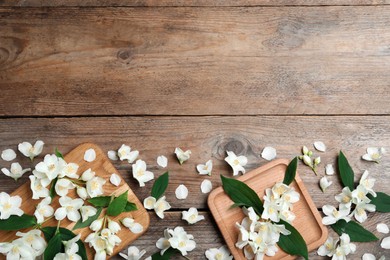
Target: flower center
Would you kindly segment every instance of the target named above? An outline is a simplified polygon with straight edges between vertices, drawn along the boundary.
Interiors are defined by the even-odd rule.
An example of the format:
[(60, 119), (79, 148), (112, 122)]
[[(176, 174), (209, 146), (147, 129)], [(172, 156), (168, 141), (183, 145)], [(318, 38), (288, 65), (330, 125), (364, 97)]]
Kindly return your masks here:
[(27, 243), (31, 244), (34, 240), (34, 236), (30, 235), (29, 235), (26, 240)]
[(137, 176), (140, 177), (144, 175), (145, 173), (145, 171), (143, 170), (138, 170), (137, 172)]
[(221, 253), (217, 253), (215, 256), (215, 259), (218, 260), (223, 260), (223, 255)]
[(186, 246), (186, 242), (185, 241), (181, 241), (178, 246), (181, 248)]
[(66, 206), (66, 210), (69, 211), (73, 211), (74, 207), (69, 205), (70, 206)]
[(335, 209), (333, 211), (334, 218), (335, 216), (337, 218), (339, 216), (339, 212)]
[(8, 202), (6, 202), (3, 207), (5, 211), (6, 210), (7, 210), (11, 209), (12, 205)]
[(48, 166), (49, 171), (53, 171), (54, 170), (56, 166), (53, 164), (52, 164)]
[(374, 153), (371, 155), (372, 159), (377, 160), (380, 158), (380, 154), (378, 153)]
[(15, 254), (19, 254), (19, 248), (16, 246), (15, 245), (12, 249), (12, 253)]
[(189, 218), (190, 221), (195, 221), (196, 219), (196, 215), (194, 214), (192, 214)]
[(239, 163), (238, 159), (235, 159), (233, 163), (235, 165), (239, 165)]
[(349, 203), (351, 199), (349, 196), (344, 196), (342, 200), (343, 203)]
[(255, 239), (255, 243), (258, 245), (260, 245), (262, 242), (263, 241), (261, 237), (259, 236)]
[(93, 181), (91, 184), (91, 189), (93, 190), (97, 190), (99, 187), (99, 183), (97, 181)]

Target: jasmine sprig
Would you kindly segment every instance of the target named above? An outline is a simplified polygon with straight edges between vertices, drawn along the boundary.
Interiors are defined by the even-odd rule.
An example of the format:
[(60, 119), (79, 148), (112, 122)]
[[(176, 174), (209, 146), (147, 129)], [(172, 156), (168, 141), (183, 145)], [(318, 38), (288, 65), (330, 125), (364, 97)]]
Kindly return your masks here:
[(313, 154), (313, 152), (309, 150), (306, 146), (303, 146), (302, 151), (302, 155), (298, 157), (301, 161), (302, 160), (305, 165), (309, 166), (316, 175), (318, 175), (317, 171), (317, 167), (320, 163), (321, 162), (321, 158), (320, 157), (316, 157), (315, 159), (312, 158)]

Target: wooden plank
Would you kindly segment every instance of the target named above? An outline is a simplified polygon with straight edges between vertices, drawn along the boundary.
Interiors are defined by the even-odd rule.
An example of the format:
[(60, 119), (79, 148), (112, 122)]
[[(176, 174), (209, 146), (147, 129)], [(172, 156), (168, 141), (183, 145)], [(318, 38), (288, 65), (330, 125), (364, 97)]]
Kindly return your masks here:
[[(140, 158), (144, 160), (157, 177), (166, 170), (157, 167), (156, 157), (163, 154), (169, 158), (170, 183), (166, 195), (173, 208), (181, 209), (190, 207), (207, 208), (206, 203), (207, 195), (201, 193), (200, 186), (203, 179), (210, 179), (215, 187), (220, 185), (220, 174), (232, 177), (232, 171), (224, 160), (226, 150), (231, 150), (238, 154), (245, 154), (248, 158), (247, 172), (267, 163), (260, 155), (263, 148), (270, 145), (277, 149), (278, 158), (292, 158), (299, 154), (302, 145), (310, 146), (316, 140), (322, 140), (328, 148), (326, 153), (314, 152), (323, 159), (318, 173), (324, 176), (324, 166), (328, 163), (335, 165), (338, 152), (342, 148), (356, 173), (356, 180), (361, 176), (364, 170), (368, 170), (376, 180), (375, 190), (390, 193), (390, 179), (387, 174), (390, 169), (390, 158), (386, 154), (380, 164), (365, 162), (360, 159), (368, 146), (382, 146), (390, 151), (390, 121), (388, 116), (369, 116), (365, 117), (349, 116), (298, 116), (275, 117), (271, 116), (246, 117), (127, 117), (62, 118), (0, 119), (0, 151), (10, 147), (16, 149), (18, 143), (25, 141), (35, 141), (38, 137), (45, 141), (44, 153), (52, 153), (56, 146), (65, 154), (81, 143), (90, 141), (98, 144), (105, 151), (116, 149), (125, 143), (140, 151)], [(320, 191), (318, 184), (320, 177), (315, 176), (308, 167), (300, 164), (298, 170), (303, 181), (317, 207), (321, 208), (324, 204), (338, 205), (332, 196), (340, 193), (341, 187), (337, 175), (329, 178), (334, 183), (325, 194)], [(141, 201), (150, 194), (152, 182), (148, 182), (145, 188), (140, 188), (131, 174), (131, 165), (118, 161), (114, 164), (132, 189)], [(28, 180), (27, 175), (17, 182), (1, 174), (0, 179), (0, 190), (10, 192)], [(211, 158), (214, 164), (212, 177), (199, 176), (196, 172), (195, 166), (200, 163), (204, 163)], [(180, 166), (173, 154), (175, 147), (192, 150), (191, 159)], [(184, 201), (176, 200), (174, 192), (178, 184), (185, 184), (189, 190), (189, 197)], [(31, 167), (31, 162), (18, 154), (18, 158), (24, 167)], [(10, 163), (0, 161), (0, 167), (9, 167)], [(39, 157), (34, 163), (39, 162)]]
[(389, 4), (389, 0), (217, 0), (213, 1), (203, 0), (139, 0), (135, 1), (123, 0), (85, 0), (87, 1), (73, 0), (64, 1), (58, 0), (0, 0), (0, 6), (36, 7), (41, 7), (74, 6), (99, 6), (103, 7), (122, 6), (146, 6), (153, 7), (157, 6), (161, 7), (172, 6), (215, 6), (219, 7), (224, 6), (295, 6), (319, 5), (323, 6), (338, 5), (380, 5)]
[[(384, 114), (390, 113), (388, 84), (390, 77), (388, 72), (390, 31), (390, 6), (360, 6), (348, 7), (333, 7), (161, 8), (0, 8), (0, 116), (91, 115), (217, 115)], [(360, 98), (369, 94), (370, 98)]]
[[(177, 226), (183, 226), (187, 232), (193, 235), (197, 245), (196, 249), (188, 254), (189, 259), (205, 259), (204, 252), (208, 249), (214, 247), (219, 247), (225, 244), (210, 213), (206, 212), (201, 212), (199, 213), (205, 216), (205, 220), (197, 223), (194, 225), (189, 225), (182, 221), (180, 212), (166, 213), (166, 217), (163, 221), (159, 219), (153, 214), (150, 215), (151, 221), (151, 225), (148, 231), (141, 237), (132, 244), (147, 251), (146, 256), (147, 256), (159, 251), (155, 246), (155, 242), (161, 237), (163, 236), (163, 230), (168, 227), (173, 228)], [(351, 255), (351, 259), (361, 259), (361, 256), (366, 252), (374, 254), (378, 258), (384, 255), (388, 257), (390, 254), (380, 247), (380, 242), (360, 243), (355, 243), (357, 246), (357, 250), (355, 254)], [(371, 214), (370, 212), (369, 219), (362, 225), (367, 229), (375, 234), (379, 238), (381, 239), (387, 235), (381, 234), (376, 231), (376, 225), (379, 223), (390, 223), (390, 214), (377, 213)], [(315, 251), (309, 254), (309, 259), (313, 260), (324, 259), (328, 259), (328, 258), (318, 256)], [(332, 237), (336, 238), (337, 236), (331, 229), (329, 233)], [(118, 256), (111, 258), (117, 260), (122, 259)]]

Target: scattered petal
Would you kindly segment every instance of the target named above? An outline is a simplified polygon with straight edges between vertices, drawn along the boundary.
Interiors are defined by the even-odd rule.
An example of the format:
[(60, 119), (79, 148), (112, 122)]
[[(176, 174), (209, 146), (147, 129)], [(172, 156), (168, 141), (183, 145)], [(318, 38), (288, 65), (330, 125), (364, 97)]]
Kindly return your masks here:
[(117, 161), (119, 158), (118, 159), (117, 152), (115, 151), (111, 150), (107, 152), (107, 155), (110, 160)]
[(174, 151), (180, 164), (182, 164), (190, 158), (191, 152), (190, 150), (185, 151), (185, 152), (180, 148), (176, 148), (175, 151)]
[(376, 257), (374, 255), (369, 253), (365, 253), (362, 257), (362, 260), (376, 260)]
[(10, 149), (7, 149), (2, 151), (1, 158), (5, 161), (11, 161), (15, 159), (16, 157), (16, 152), (15, 154), (14, 150)]
[(327, 164), (325, 168), (325, 171), (326, 175), (334, 175), (335, 172), (332, 164)]
[(197, 170), (200, 175), (207, 175), (211, 176), (211, 172), (213, 167), (212, 161), (211, 159), (209, 160), (204, 164), (200, 164), (196, 166)]
[(160, 157), (159, 155), (157, 159), (157, 163), (160, 167), (164, 168), (167, 167), (168, 161), (167, 157), (166, 157), (162, 155)]
[(327, 181), (329, 180), (325, 177), (327, 176), (325, 176), (321, 178), (320, 181), (320, 186), (323, 192), (325, 192), (327, 188), (331, 185), (332, 185), (333, 182), (331, 181)]
[(378, 223), (376, 228), (378, 232), (386, 234), (390, 233), (389, 232), (389, 228), (386, 224), (382, 223)]
[(94, 149), (93, 148), (89, 148), (91, 149), (86, 150), (84, 156), (84, 160), (88, 162), (91, 162), (95, 160), (96, 158), (96, 153)]
[(323, 152), (327, 151), (326, 150), (326, 146), (323, 142), (319, 141), (315, 141), (317, 142), (314, 142), (314, 146), (316, 150)]
[(390, 249), (390, 237), (387, 237), (383, 238), (383, 239), (381, 243), (381, 247), (384, 249)]
[(266, 160), (270, 161), (276, 158), (277, 152), (276, 154), (276, 149), (272, 147), (268, 147), (270, 146), (264, 148), (261, 154), (261, 157), (265, 159)]
[(113, 185), (118, 186), (120, 185), (121, 181), (121, 180), (120, 176), (115, 173), (112, 173), (110, 177), (110, 181)]
[(205, 194), (210, 192), (212, 189), (212, 185), (211, 181), (206, 179), (207, 180), (203, 180), (201, 184), (201, 189), (202, 193), (206, 193)]
[(187, 198), (188, 194), (188, 190), (186, 186), (182, 184), (180, 185), (179, 185), (175, 191), (175, 194), (177, 199), (181, 199), (182, 200)]

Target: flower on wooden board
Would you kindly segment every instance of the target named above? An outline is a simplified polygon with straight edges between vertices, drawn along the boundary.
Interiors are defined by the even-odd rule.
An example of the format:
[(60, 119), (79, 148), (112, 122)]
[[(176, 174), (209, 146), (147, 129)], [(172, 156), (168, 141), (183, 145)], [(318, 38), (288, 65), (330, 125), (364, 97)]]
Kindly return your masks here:
[(34, 216), (36, 217), (37, 221), (37, 223), (42, 223), (44, 220), (44, 218), (50, 217), (54, 214), (54, 210), (52, 206), (50, 206), (51, 201), (51, 197), (46, 197), (39, 203), (38, 204), (35, 211), (34, 212)]
[(127, 255), (121, 252), (118, 254), (125, 259), (130, 260), (138, 260), (142, 258), (142, 257), (146, 252), (145, 250), (141, 250), (141, 251), (135, 246), (130, 246), (127, 250)]
[(24, 212), (20, 208), (22, 201), (21, 197), (17, 195), (18, 196), (10, 196), (8, 193), (4, 192), (0, 192), (0, 219), (5, 220), (3, 219), (8, 219), (11, 215), (22, 216)]
[(77, 222), (81, 217), (79, 210), (82, 206), (83, 206), (84, 202), (81, 198), (73, 199), (67, 196), (62, 196), (64, 197), (60, 197), (59, 202), (61, 206), (56, 210), (54, 215), (57, 221), (58, 220), (62, 220), (66, 218), (73, 222)]

